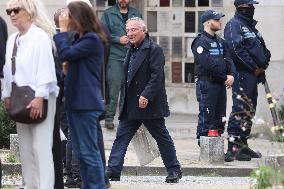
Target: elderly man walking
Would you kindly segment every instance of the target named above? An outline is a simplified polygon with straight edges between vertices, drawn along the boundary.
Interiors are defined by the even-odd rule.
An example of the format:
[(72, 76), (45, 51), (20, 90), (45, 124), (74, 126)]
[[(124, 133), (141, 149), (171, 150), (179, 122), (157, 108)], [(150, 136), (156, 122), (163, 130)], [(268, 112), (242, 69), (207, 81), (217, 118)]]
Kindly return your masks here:
[(114, 124), (113, 122), (116, 111), (119, 92), (121, 83), (123, 79), (123, 63), (127, 50), (126, 45), (129, 41), (126, 35), (125, 24), (128, 19), (134, 17), (138, 17), (142, 18), (141, 13), (136, 9), (130, 6), (129, 7), (130, 0), (117, 0), (117, 2), (115, 5), (104, 11), (101, 21), (105, 25), (108, 30), (110, 34), (110, 52), (107, 67), (107, 88), (105, 120), (105, 127), (108, 129), (114, 129)]
[(126, 30), (130, 45), (129, 49), (126, 56), (123, 69), (125, 74), (121, 89), (119, 124), (117, 131), (116, 138), (113, 144), (108, 163), (108, 169), (107, 174), (111, 180), (119, 181), (124, 161), (124, 157), (129, 143), (139, 127), (144, 124), (157, 143), (164, 163), (166, 167), (168, 174), (166, 178), (166, 182), (171, 183), (176, 183), (182, 176), (181, 167), (179, 161), (177, 160), (175, 147), (172, 139), (170, 136), (168, 131), (165, 126), (165, 117), (169, 116), (169, 109), (166, 96), (164, 71), (165, 59), (162, 48), (152, 41), (147, 32), (147, 28), (144, 22), (141, 18), (136, 17), (128, 20), (126, 26)]

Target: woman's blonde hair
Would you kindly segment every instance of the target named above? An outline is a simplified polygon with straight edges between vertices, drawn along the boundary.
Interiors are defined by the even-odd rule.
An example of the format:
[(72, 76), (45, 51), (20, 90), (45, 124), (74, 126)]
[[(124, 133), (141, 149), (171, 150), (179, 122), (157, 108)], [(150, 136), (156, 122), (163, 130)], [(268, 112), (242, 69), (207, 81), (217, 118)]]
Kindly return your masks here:
[(50, 20), (49, 20), (44, 7), (40, 0), (8, 0), (10, 1), (6, 4), (8, 5), (13, 3), (17, 3), (21, 4), (23, 8), (27, 11), (31, 18), (31, 21), (37, 26), (42, 29), (47, 33), (51, 40), (52, 40), (53, 36), (55, 33), (55, 27)]

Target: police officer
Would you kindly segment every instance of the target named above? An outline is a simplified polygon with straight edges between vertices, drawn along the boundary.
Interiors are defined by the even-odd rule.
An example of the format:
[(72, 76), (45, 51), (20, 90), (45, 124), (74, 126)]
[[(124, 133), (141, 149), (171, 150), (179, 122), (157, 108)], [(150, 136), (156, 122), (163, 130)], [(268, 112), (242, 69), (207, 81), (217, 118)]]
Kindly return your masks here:
[(225, 161), (230, 161), (234, 159), (241, 161), (248, 161), (252, 158), (260, 158), (261, 154), (254, 151), (249, 148), (247, 143), (251, 130), (252, 122), (251, 120), (254, 116), (257, 103), (257, 99), (258, 91), (257, 87), (258, 83), (265, 80), (265, 75), (264, 71), (268, 66), (271, 55), (265, 44), (264, 40), (259, 32), (255, 27), (257, 23), (253, 18), (255, 9), (254, 4), (259, 4), (254, 0), (235, 0), (234, 4), (236, 8), (236, 12), (234, 16), (227, 24), (225, 28), (224, 35), (229, 48), (230, 53), (238, 73), (235, 78), (235, 82), (233, 88), (233, 105), (231, 114), (228, 125), (228, 134), (231, 136), (228, 144), (228, 150), (226, 156)]
[[(199, 115), (197, 131), (197, 136), (198, 140), (201, 136), (220, 136), (224, 131), (225, 122), (224, 118), (226, 115), (226, 87), (230, 89), (234, 82), (235, 69), (233, 63), (225, 46), (224, 40), (219, 37), (216, 33), (217, 31), (221, 30), (221, 18), (225, 16), (224, 14), (211, 10), (207, 10), (202, 14), (201, 19), (205, 29), (196, 37), (192, 44), (192, 51), (194, 55), (195, 65), (195, 77), (197, 78), (196, 89), (197, 100), (199, 103)], [(212, 135), (211, 130), (216, 131)]]

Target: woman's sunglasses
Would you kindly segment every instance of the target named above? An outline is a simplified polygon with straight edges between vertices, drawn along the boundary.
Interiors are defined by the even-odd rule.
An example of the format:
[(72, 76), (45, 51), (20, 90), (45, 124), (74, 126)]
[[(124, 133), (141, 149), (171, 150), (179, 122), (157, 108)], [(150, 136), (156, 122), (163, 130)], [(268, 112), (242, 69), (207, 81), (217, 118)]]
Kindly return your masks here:
[(20, 11), (21, 10), (23, 9), (20, 7), (16, 7), (11, 9), (6, 9), (6, 11), (7, 15), (11, 15), (13, 11), (15, 13), (13, 14), (18, 14)]

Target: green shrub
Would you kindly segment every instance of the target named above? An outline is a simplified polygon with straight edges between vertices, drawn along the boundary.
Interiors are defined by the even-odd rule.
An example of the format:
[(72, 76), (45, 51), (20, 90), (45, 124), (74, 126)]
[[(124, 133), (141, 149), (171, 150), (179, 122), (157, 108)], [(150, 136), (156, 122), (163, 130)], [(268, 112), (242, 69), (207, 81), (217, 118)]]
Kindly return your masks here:
[(284, 136), (280, 135), (278, 135), (274, 137), (274, 141), (280, 142), (284, 143)]
[(282, 121), (283, 124), (284, 118), (284, 104), (281, 104), (278, 110), (279, 119)]
[(15, 155), (8, 153), (5, 158), (5, 162), (10, 163), (17, 163), (17, 160)]
[(9, 148), (10, 142), (9, 135), (11, 134), (15, 134), (16, 132), (16, 127), (15, 122), (10, 119), (4, 106), (4, 104), (1, 100), (0, 105), (0, 148)]
[(274, 173), (274, 169), (270, 167), (264, 166), (260, 166), (259, 168), (255, 170), (251, 173), (251, 177), (256, 181), (254, 185), (254, 189), (267, 189), (267, 188), (272, 186), (271, 179), (273, 177)]
[(252, 172), (250, 176), (251, 176), (253, 182), (252, 183), (253, 189), (266, 189), (279, 188), (283, 188), (284, 186), (284, 169), (280, 167), (273, 167), (275, 168), (268, 166), (260, 166), (260, 167), (256, 169)]

